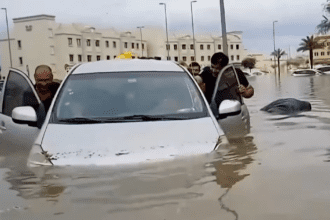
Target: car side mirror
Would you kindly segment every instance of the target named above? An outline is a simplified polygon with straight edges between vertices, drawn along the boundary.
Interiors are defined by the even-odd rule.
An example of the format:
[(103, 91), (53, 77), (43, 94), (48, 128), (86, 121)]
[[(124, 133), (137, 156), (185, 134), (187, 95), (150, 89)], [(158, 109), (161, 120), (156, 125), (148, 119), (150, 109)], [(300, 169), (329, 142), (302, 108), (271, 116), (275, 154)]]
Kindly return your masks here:
[(31, 126), (37, 126), (37, 116), (36, 112), (33, 107), (29, 106), (23, 106), (21, 107), (17, 107), (13, 109), (12, 114), (12, 121), (18, 124), (27, 124)]
[(237, 115), (241, 113), (241, 103), (239, 101), (235, 100), (223, 100), (220, 105), (218, 110), (219, 112), (219, 118), (221, 119), (225, 118), (229, 116)]

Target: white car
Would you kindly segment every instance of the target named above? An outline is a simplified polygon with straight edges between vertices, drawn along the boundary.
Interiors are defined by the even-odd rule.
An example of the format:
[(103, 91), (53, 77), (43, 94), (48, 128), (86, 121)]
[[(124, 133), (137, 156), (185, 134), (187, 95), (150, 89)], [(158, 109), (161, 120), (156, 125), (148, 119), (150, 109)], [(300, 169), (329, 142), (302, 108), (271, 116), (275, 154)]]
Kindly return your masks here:
[(323, 66), (315, 69), (323, 73), (324, 74), (330, 74), (330, 66)]
[(316, 76), (314, 75), (320, 76), (318, 75), (323, 75), (323, 73), (317, 70), (311, 69), (297, 69), (299, 70), (295, 70), (292, 74), (294, 76), (299, 76), (297, 77), (304, 76)]
[(0, 99), (0, 145), (2, 151), (13, 149), (29, 151), (28, 163), (29, 167), (44, 165), (107, 165), (143, 162), (151, 160), (157, 160), (170, 159), (179, 156), (193, 155), (211, 152), (219, 147), (219, 140), (227, 141), (225, 134), (229, 137), (241, 137), (248, 133), (250, 128), (249, 114), (241, 96), (237, 92), (238, 80), (233, 66), (226, 67), (219, 75), (212, 103), (208, 104), (202, 92), (190, 74), (179, 65), (171, 61), (141, 60), (123, 60), (101, 61), (79, 64), (73, 67), (60, 86), (53, 100), (47, 115), (43, 117), (42, 110), (42, 105), (30, 80), (24, 73), (14, 69), (10, 69)]

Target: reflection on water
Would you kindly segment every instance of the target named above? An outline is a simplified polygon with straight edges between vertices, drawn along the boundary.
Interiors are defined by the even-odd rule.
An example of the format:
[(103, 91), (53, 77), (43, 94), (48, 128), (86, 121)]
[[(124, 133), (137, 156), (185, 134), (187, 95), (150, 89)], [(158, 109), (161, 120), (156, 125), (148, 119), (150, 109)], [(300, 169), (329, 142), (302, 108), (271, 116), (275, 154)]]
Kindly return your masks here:
[[(60, 203), (62, 207), (70, 207), (74, 205), (80, 207), (100, 205), (104, 207), (103, 215), (112, 215), (121, 213), (146, 211), (158, 208), (165, 208), (169, 206), (180, 206), (188, 201), (198, 201), (206, 196), (204, 185), (213, 185), (214, 201), (218, 199), (219, 209), (228, 212), (236, 213), (226, 206), (222, 199), (229, 191), (219, 189), (224, 188), (230, 189), (236, 183), (250, 174), (240, 174), (240, 171), (245, 169), (247, 165), (253, 162), (253, 155), (257, 149), (251, 136), (225, 147), (226, 149), (215, 153), (171, 161), (139, 166), (109, 167), (93, 167), (38, 168), (32, 171), (10, 169), (2, 179), (11, 184), (10, 189), (18, 192), (15, 196), (23, 198), (28, 202), (39, 200), (44, 202), (39, 203), (40, 207), (36, 207), (21, 211), (38, 216), (40, 209), (49, 210), (49, 214), (53, 214), (52, 210)], [(74, 210), (64, 208), (55, 213), (65, 214)], [(11, 216), (13, 209), (2, 213)]]

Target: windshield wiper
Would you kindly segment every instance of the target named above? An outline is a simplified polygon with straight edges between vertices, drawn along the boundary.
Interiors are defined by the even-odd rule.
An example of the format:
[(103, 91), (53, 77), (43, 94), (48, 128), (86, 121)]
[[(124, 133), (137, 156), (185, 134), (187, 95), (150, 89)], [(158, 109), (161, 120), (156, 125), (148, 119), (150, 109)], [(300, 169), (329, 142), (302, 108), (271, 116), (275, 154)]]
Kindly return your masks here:
[(83, 117), (75, 117), (75, 118), (59, 119), (59, 122), (72, 123), (80, 124), (93, 123), (100, 123), (104, 122), (102, 120), (89, 118)]
[(158, 115), (132, 115), (130, 116), (117, 117), (109, 118), (97, 118), (100, 120), (105, 122), (112, 121), (121, 121), (119, 122), (128, 121), (150, 121), (167, 120), (183, 120), (188, 118), (178, 116), (174, 116)]

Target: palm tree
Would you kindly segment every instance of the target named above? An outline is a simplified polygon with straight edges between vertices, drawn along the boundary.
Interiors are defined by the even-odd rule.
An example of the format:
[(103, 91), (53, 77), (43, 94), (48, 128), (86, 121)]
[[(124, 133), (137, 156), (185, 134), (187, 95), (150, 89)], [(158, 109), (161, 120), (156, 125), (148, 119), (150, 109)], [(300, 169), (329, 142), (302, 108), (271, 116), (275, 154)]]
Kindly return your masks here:
[[(316, 28), (318, 31), (318, 33), (326, 34), (330, 29), (330, 22), (326, 16), (324, 15), (323, 14), (324, 21), (323, 19), (319, 25), (318, 24)], [(327, 1), (327, 3), (323, 4), (323, 10), (327, 16), (330, 14), (330, 1), (328, 0)]]
[(302, 39), (303, 43), (302, 41), (299, 45), (301, 46), (297, 49), (297, 52), (301, 51), (305, 51), (309, 50), (309, 56), (310, 60), (311, 68), (313, 68), (313, 49), (315, 49), (317, 45), (317, 41), (314, 38), (314, 36), (309, 37), (308, 35), (306, 38), (307, 39)]
[(271, 55), (276, 57), (278, 62), (278, 67), (279, 77), (280, 75), (280, 58), (284, 55), (286, 55), (285, 51), (282, 51), (279, 47), (279, 49), (272, 52)]

